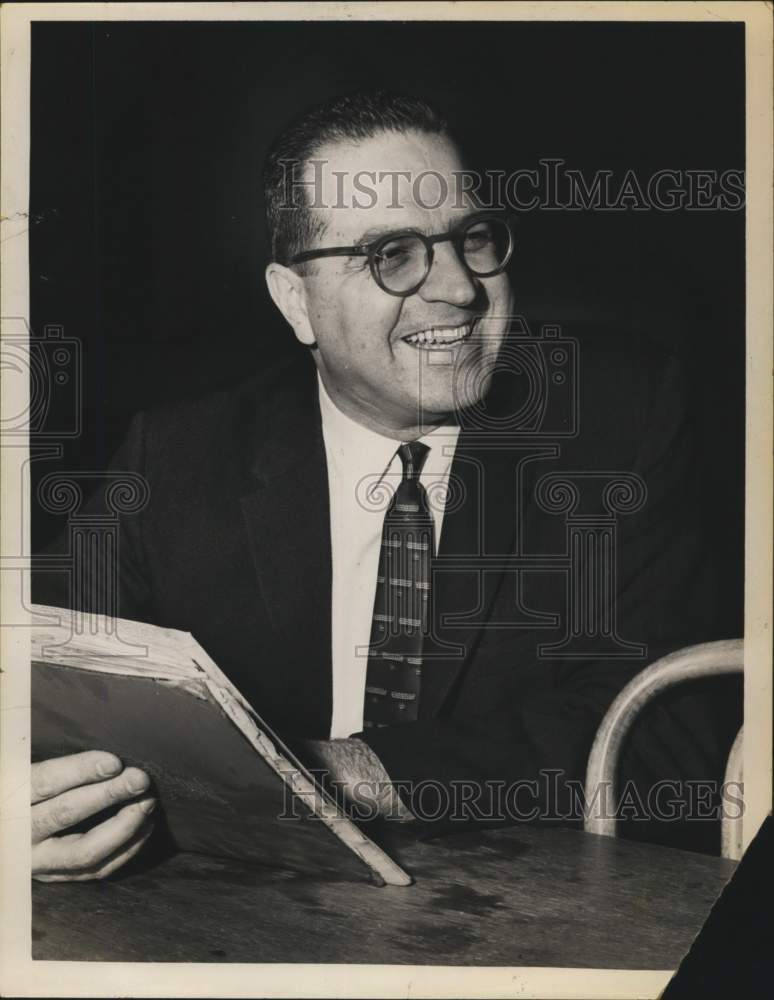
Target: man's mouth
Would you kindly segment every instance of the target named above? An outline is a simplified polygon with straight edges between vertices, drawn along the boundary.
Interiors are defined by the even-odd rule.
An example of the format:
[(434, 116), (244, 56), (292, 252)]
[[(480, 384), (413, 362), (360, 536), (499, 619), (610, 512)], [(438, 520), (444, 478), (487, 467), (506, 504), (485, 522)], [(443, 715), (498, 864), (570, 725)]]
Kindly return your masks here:
[(452, 327), (448, 326), (432, 327), (413, 333), (402, 338), (404, 342), (416, 348), (424, 350), (446, 350), (464, 342), (471, 336), (476, 322), (475, 319), (464, 324)]

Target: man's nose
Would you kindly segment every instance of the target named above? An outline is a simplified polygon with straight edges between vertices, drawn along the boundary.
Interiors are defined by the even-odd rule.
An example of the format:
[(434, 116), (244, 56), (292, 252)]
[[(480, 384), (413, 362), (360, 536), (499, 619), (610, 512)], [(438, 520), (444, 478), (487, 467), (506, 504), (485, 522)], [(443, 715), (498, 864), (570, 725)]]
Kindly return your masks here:
[(476, 297), (478, 290), (475, 279), (466, 268), (453, 245), (449, 241), (435, 245), (434, 259), (429, 274), (417, 293), (426, 301), (431, 302), (443, 301), (458, 306), (469, 305)]

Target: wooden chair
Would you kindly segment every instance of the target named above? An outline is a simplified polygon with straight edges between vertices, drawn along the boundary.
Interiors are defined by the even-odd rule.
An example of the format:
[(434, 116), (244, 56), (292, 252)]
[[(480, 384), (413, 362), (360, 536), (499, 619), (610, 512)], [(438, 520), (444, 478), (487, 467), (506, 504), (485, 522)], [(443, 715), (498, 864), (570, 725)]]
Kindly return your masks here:
[[(586, 803), (605, 802), (607, 788), (612, 794), (607, 801), (609, 806), (600, 816), (595, 809), (589, 809), (584, 821), (584, 831), (614, 837), (616, 831), (615, 808), (616, 801), (615, 780), (620, 751), (625, 738), (638, 713), (651, 699), (670, 686), (687, 680), (743, 671), (743, 639), (711, 642), (684, 648), (662, 658), (645, 668), (629, 682), (614, 700), (600, 724), (588, 761), (585, 787)], [(723, 857), (739, 859), (742, 853), (742, 817), (729, 817), (724, 814), (721, 821), (721, 852)], [(742, 728), (740, 728), (728, 758), (724, 781), (742, 783)]]

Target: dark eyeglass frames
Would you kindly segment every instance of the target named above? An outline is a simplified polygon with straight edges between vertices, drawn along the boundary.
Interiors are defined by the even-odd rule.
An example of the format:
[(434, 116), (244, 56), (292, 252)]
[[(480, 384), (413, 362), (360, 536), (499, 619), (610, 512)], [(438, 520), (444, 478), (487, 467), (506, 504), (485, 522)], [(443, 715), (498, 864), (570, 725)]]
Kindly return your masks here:
[(322, 248), (295, 254), (289, 264), (299, 264), (313, 259), (338, 256), (366, 256), (375, 282), (386, 293), (397, 296), (407, 296), (417, 292), (429, 275), (433, 262), (435, 244), (447, 241), (452, 242), (459, 258), (471, 275), (481, 278), (491, 277), (503, 271), (514, 249), (513, 218), (494, 214), (476, 214), (445, 233), (429, 236), (410, 230), (388, 233), (369, 243), (358, 246)]

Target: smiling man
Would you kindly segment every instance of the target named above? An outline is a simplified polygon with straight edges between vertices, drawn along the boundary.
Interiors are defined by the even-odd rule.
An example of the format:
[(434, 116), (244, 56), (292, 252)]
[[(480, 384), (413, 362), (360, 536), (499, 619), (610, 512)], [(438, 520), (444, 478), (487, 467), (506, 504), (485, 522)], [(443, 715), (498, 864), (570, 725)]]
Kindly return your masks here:
[[(364, 699), (389, 698), (400, 660), (392, 660), (387, 677), (368, 685), (366, 665), (375, 593), (379, 588), (383, 516), (356, 487), (370, 478), (389, 489), (402, 479), (397, 442), (416, 442), (423, 450), (419, 503), (433, 515), (428, 545), (435, 550), (441, 533), (450, 466), (458, 434), (457, 413), (485, 396), (512, 311), (510, 282), (503, 271), (513, 251), (509, 222), (455, 195), (463, 164), (441, 118), (420, 102), (384, 95), (341, 101), (312, 115), (286, 133), (268, 157), (265, 180), (273, 256), (265, 275), (273, 299), (303, 345), (312, 349), (320, 381), (319, 392), (331, 498), (333, 691), (331, 735), (344, 736), (362, 729)], [(356, 794), (358, 780), (376, 785), (400, 811), (400, 800), (391, 796), (388, 775), (360, 741), (314, 744), (320, 759)], [(413, 558), (378, 602), (411, 598)], [(428, 572), (423, 591), (418, 630), (426, 634), (431, 624), (432, 586)], [(416, 683), (411, 701), (394, 699), (407, 716), (417, 717), (422, 683)], [(365, 177), (381, 180), (364, 204), (356, 185)], [(424, 643), (405, 636), (405, 649), (419, 654)], [(408, 658), (397, 640), (389, 655)], [(427, 505), (427, 488), (435, 487), (435, 504)], [(421, 669), (421, 656), (413, 656), (412, 672)]]
[[(513, 221), (459, 194), (464, 165), (442, 117), (420, 100), (377, 92), (338, 99), (304, 116), (281, 136), (268, 156), (264, 182), (272, 255), (265, 274), (272, 299), (307, 352), (216, 396), (138, 416), (112, 468), (143, 474), (151, 488), (148, 506), (122, 522), (119, 615), (191, 631), (261, 714), (302, 756), (326, 767), (354, 801), (376, 801), (383, 815), (436, 821), (577, 820), (568, 800), (571, 783), (581, 781), (596, 726), (618, 689), (647, 662), (687, 643), (712, 638), (713, 582), (689, 485), (690, 442), (675, 359), (633, 339), (584, 342), (578, 432), (568, 411), (548, 429), (533, 419), (567, 378), (567, 346), (513, 335), (514, 304), (507, 270), (513, 250)], [(622, 526), (602, 632), (580, 629), (567, 655), (569, 583), (562, 566), (567, 526), (543, 485), (559, 473), (574, 482), (625, 473), (647, 493)], [(41, 765), (44, 790), (36, 807), (38, 873), (59, 878), (104, 872), (133, 852), (147, 834), (146, 813), (128, 805), (108, 830), (96, 825), (86, 862), (76, 841), (58, 853), (63, 814), (76, 822), (130, 796), (129, 777), (98, 775), (97, 763), (119, 765), (98, 753)], [(674, 700), (661, 708), (647, 737), (633, 742), (632, 759), (640, 781), (715, 773), (718, 743)], [(41, 580), (35, 598), (50, 604), (72, 603)], [(524, 397), (523, 372), (535, 369), (544, 379)], [(583, 513), (597, 517), (610, 497), (602, 490)], [(97, 588), (82, 601), (99, 612)]]

